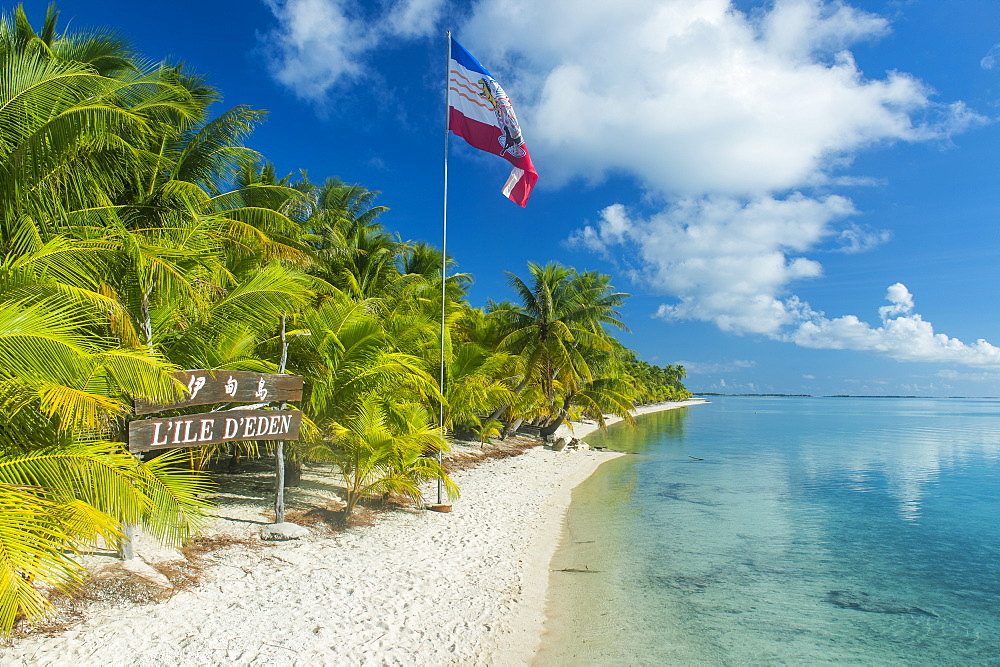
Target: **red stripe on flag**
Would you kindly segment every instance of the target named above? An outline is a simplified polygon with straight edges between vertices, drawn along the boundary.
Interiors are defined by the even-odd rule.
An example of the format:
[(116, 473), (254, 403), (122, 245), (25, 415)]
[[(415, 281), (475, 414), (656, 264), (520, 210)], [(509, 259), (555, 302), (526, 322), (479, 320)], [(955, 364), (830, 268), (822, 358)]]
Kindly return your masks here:
[(507, 153), (503, 153), (503, 147), (500, 140), (502, 135), (501, 131), (497, 126), (484, 123), (467, 117), (455, 108), (451, 106), (450, 111), (449, 128), (456, 134), (462, 137), (473, 147), (502, 157), (512, 164), (526, 171), (535, 172), (534, 167), (528, 154), (520, 158), (516, 158)]
[(508, 195), (511, 200), (524, 208), (538, 177), (525, 145), (525, 156), (516, 158), (504, 152), (500, 139), (501, 131), (497, 126), (488, 124), (468, 118), (452, 106), (450, 112), (449, 127), (457, 135), (462, 137), (473, 147), (502, 157), (512, 164), (525, 172)]

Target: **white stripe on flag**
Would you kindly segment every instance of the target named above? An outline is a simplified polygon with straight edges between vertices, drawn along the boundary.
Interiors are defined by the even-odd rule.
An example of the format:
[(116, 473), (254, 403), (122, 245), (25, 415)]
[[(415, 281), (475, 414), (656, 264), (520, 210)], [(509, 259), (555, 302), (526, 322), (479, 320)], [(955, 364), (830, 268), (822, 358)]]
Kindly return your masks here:
[(524, 170), (514, 166), (507, 180), (502, 189), (503, 195), (509, 198), (511, 192), (520, 180), (524, 173)]
[(493, 109), (480, 95), (481, 87), (479, 81), (487, 78), (483, 74), (469, 70), (454, 60), (450, 60), (448, 104), (468, 118), (499, 127), (499, 122)]

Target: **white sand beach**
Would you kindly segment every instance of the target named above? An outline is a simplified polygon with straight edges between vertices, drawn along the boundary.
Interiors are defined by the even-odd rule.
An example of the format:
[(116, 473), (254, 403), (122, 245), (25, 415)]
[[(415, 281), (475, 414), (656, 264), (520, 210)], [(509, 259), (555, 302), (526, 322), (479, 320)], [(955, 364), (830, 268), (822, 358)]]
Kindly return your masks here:
[[(601, 463), (621, 455), (616, 452), (535, 448), (519, 456), (489, 461), (452, 475), (463, 491), (451, 514), (409, 509), (386, 513), (373, 524), (335, 533), (315, 529), (301, 540), (267, 543), (253, 538), (269, 508), (223, 501), (212, 532), (249, 536), (251, 540), (206, 554), (200, 583), (159, 603), (91, 606), (80, 623), (49, 636), (35, 634), (0, 649), (0, 665), (401, 664), (441, 665), (466, 664), (529, 664), (540, 642), (550, 562), (560, 540), (562, 521), (574, 487), (591, 475)], [(695, 400), (640, 408), (638, 414), (704, 402)], [(157, 567), (169, 554), (139, 549), (139, 554)], [(575, 424), (571, 437), (582, 438), (598, 427), (591, 424)]]

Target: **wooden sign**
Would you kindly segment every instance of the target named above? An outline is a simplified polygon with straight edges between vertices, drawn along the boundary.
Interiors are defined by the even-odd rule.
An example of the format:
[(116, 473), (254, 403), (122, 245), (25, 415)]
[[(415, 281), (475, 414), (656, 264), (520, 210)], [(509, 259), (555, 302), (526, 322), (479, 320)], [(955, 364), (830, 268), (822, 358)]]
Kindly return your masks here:
[(187, 398), (170, 404), (152, 404), (136, 399), (135, 404), (135, 415), (148, 414), (165, 410), (190, 406), (230, 402), (240, 403), (295, 402), (302, 399), (303, 377), (296, 375), (255, 373), (243, 371), (207, 370), (186, 370), (173, 374), (187, 389)]
[(131, 421), (129, 425), (129, 450), (134, 453), (160, 449), (187, 448), (216, 443), (251, 440), (297, 440), (303, 414), (296, 410), (231, 410), (180, 416)]

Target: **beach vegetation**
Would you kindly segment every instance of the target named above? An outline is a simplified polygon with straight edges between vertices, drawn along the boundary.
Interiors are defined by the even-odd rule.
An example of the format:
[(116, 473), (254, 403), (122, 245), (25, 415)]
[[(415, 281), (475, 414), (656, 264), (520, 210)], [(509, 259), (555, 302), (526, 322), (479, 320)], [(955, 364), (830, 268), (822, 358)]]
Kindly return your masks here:
[(310, 452), (315, 459), (331, 461), (344, 488), (343, 521), (347, 521), (364, 498), (399, 495), (418, 503), (422, 497), (421, 485), (433, 481), (441, 481), (448, 497), (453, 499), (458, 497), (458, 487), (446, 474), (435, 454), (448, 450), (448, 445), (439, 428), (432, 425), (432, 420), (424, 407), (418, 404), (399, 404), (371, 392), (362, 396), (333, 432)]
[[(345, 521), (364, 500), (398, 496), (418, 503), (427, 484), (439, 481), (451, 498), (459, 491), (437, 460), (451, 436), (486, 440), (512, 434), (525, 424), (548, 434), (571, 417), (623, 416), (638, 403), (686, 398), (683, 366), (657, 367), (640, 360), (612, 335), (625, 329), (620, 310), (629, 295), (615, 289), (607, 275), (556, 264), (529, 264), (526, 277), (507, 275), (513, 298), (474, 308), (466, 299), (473, 278), (431, 244), (402, 239), (383, 224), (390, 213), (373, 190), (332, 177), (315, 183), (301, 170), (285, 175), (247, 143), (267, 114), (246, 104), (218, 110), (221, 94), (181, 63), (150, 63), (133, 51), (127, 39), (108, 30), (61, 31), (52, 5), (36, 30), (20, 4), (0, 20), (0, 435), (0, 633), (8, 632), (17, 618), (36, 619), (47, 610), (42, 588), (71, 589), (83, 574), (72, 555), (98, 544), (117, 546), (129, 524), (165, 541), (179, 542), (194, 534), (211, 510), (202, 496), (211, 489), (211, 460), (223, 453), (263, 457), (286, 451), (261, 441), (135, 458), (124, 445), (135, 399), (164, 405), (185, 395), (173, 372), (193, 368), (295, 373), (304, 377), (302, 440), (286, 444), (293, 469), (308, 459), (329, 461), (343, 492)], [(444, 358), (444, 391), (438, 385), (439, 359)]]

